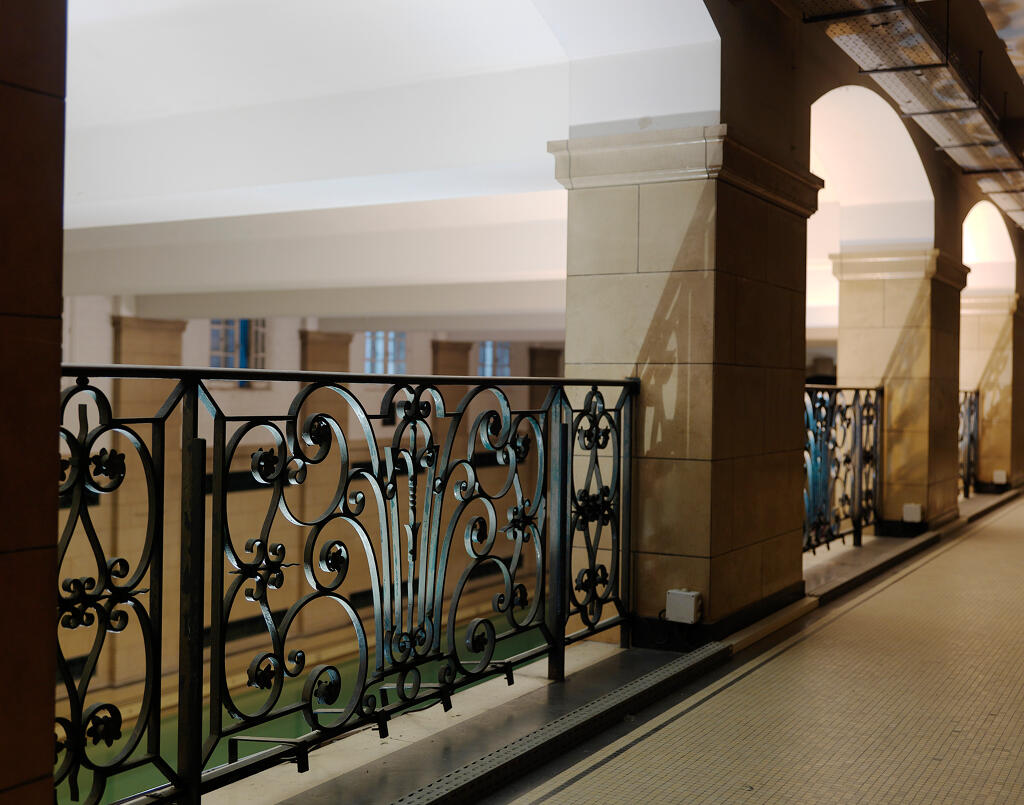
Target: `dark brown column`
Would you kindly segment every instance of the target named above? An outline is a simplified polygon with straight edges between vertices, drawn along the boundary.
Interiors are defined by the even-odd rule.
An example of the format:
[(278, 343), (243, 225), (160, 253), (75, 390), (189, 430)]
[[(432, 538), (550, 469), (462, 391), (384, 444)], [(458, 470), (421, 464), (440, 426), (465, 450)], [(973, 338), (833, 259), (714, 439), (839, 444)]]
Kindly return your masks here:
[(61, 0), (16, 0), (0, 4), (0, 275), (4, 279), (0, 300), (0, 374), (3, 378), (3, 442), (7, 459), (0, 463), (0, 494), (3, 498), (4, 526), (0, 533), (0, 564), (9, 614), (5, 621), (5, 661), (0, 664), (0, 688), (5, 694), (4, 715), (0, 728), (0, 804), (52, 803), (52, 771), (54, 756), (54, 714), (58, 444), (56, 438), (61, 347), (61, 292), (65, 37), (65, 3)]

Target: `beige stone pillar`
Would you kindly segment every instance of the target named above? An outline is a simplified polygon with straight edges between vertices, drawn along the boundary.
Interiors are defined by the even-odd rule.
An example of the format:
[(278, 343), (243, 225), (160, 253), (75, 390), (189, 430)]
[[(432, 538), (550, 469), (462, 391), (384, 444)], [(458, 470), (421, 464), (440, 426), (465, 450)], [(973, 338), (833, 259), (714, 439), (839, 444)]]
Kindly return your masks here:
[(722, 628), (803, 594), (801, 548), (806, 218), (815, 210), (819, 179), (770, 161), (729, 138), (725, 125), (581, 139), (550, 143), (558, 179), (569, 189), (566, 372), (567, 377), (641, 377), (642, 389), (636, 426), (633, 527), (635, 611), (643, 618), (657, 617), (669, 588), (693, 588), (704, 595), (704, 622)]
[(305, 371), (348, 372), (350, 364), (350, 349), (352, 333), (312, 331), (300, 330), (301, 347), (300, 368)]
[(1015, 466), (1011, 449), (1013, 438), (1013, 412), (1015, 365), (1014, 334), (1020, 327), (1020, 297), (1012, 291), (968, 291), (961, 296), (960, 327), (960, 388), (980, 391), (979, 447), (976, 474), (978, 491), (996, 492), (1006, 490), (1015, 476), (1024, 475), (1024, 467)]
[[(960, 294), (968, 269), (934, 249), (920, 247), (866, 251), (833, 255), (833, 272), (839, 280), (839, 323), (837, 379), (840, 386), (883, 386), (885, 395), (882, 502), (880, 533), (904, 533), (938, 525), (957, 516), (957, 482), (958, 342)], [(905, 504), (919, 504), (922, 509), (922, 524), (902, 524)]]

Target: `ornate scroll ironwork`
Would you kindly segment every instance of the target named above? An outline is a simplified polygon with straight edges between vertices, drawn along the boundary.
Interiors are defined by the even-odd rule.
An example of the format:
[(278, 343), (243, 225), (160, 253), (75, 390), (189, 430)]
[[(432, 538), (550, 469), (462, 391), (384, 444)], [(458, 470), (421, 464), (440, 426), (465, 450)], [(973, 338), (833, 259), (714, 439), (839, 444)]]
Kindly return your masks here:
[[(594, 383), (519, 379), (426, 378), (212, 370), (208, 372), (120, 367), (67, 367), (64, 374), (78, 379), (62, 393), (64, 418), (80, 398), (77, 432), (62, 426), (61, 495), (72, 500), (61, 540), (61, 564), (73, 539), (83, 543), (96, 571), (63, 578), (58, 616), (61, 633), (91, 627), (95, 636), (77, 675), (63, 639), (58, 646), (60, 716), (57, 720), (57, 799), (99, 801), (116, 781), (119, 800), (149, 789), (152, 798), (196, 803), (202, 793), (283, 760), (303, 760), (309, 750), (367, 723), (386, 733), (388, 720), (405, 710), (441, 702), (447, 710), (456, 689), (496, 674), (512, 679), (516, 665), (548, 655), (550, 675), (562, 675), (564, 645), (598, 631), (627, 625), (631, 420), (636, 381)], [(123, 713), (100, 673), (110, 640), (134, 618), (141, 636), (141, 706)], [(257, 416), (228, 413), (210, 379), (300, 382), (286, 413)], [(118, 419), (96, 377), (127, 383), (148, 379), (175, 380), (176, 387), (153, 416)], [(109, 553), (114, 541), (92, 522), (114, 494), (129, 495), (134, 519), (143, 510), (146, 524), (134, 562)], [(165, 605), (177, 600), (179, 651), (162, 653)], [(511, 389), (532, 384), (550, 389), (539, 409), (515, 408)], [(239, 516), (232, 494), (242, 464), (248, 473), (246, 511)], [(165, 497), (180, 502), (181, 537), (166, 525)], [(162, 699), (161, 678), (178, 674), (177, 702)], [(181, 444), (165, 445), (168, 421), (181, 415)], [(162, 717), (176, 726), (178, 748), (161, 744)], [(129, 520), (116, 512), (107, 518), (125, 542)], [(181, 573), (164, 577), (163, 566), (178, 556)], [(147, 783), (123, 783), (133, 774)], [(262, 500), (254, 519), (253, 495)]]
[(979, 436), (979, 414), (980, 392), (976, 390), (960, 390), (959, 395), (958, 432), (958, 455), (959, 470), (958, 481), (959, 493), (968, 499), (976, 482)]
[(880, 505), (880, 474), (883, 392), (881, 388), (841, 388), (829, 386), (808, 386), (805, 390), (805, 431), (804, 550), (815, 551), (817, 547), (852, 534), (854, 545), (860, 545), (864, 528), (875, 523)]

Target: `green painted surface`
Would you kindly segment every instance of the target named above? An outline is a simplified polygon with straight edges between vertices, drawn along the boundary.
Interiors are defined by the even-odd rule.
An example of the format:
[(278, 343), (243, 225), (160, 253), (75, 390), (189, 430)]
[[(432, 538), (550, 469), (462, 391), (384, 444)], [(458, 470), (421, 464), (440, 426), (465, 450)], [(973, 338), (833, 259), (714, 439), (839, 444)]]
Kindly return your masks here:
[[(166, 783), (165, 777), (150, 764), (118, 774), (108, 780), (101, 803), (112, 803)], [(310, 729), (301, 713), (295, 713), (239, 733), (243, 735), (277, 736), (283, 738), (296, 738), (309, 733)], [(533, 630), (510, 637), (498, 644), (494, 659), (499, 661), (541, 645), (543, 641), (539, 631)], [(177, 719), (172, 713), (162, 720), (160, 730), (161, 754), (173, 768), (176, 755), (177, 735)], [(254, 689), (233, 692), (239, 708), (247, 712), (255, 712), (266, 697), (266, 692)], [(299, 701), (305, 674), (298, 679), (287, 680), (281, 695), (279, 706)], [(351, 689), (351, 681), (356, 675), (358, 664), (356, 659), (337, 664), (343, 678), (343, 699)], [(227, 762), (227, 740), (221, 740), (206, 767), (210, 769)], [(90, 746), (89, 756), (99, 763), (113, 757), (118, 747), (117, 743), (111, 748)], [(83, 770), (79, 777), (80, 801), (87, 799), (92, 780), (91, 773)], [(241, 743), (238, 754), (242, 757), (267, 749), (268, 745), (256, 743)], [(57, 789), (57, 800), (60, 805), (73, 802), (67, 781)], [(439, 663), (433, 662), (420, 666), (424, 681), (435, 679)], [(503, 619), (494, 618), (496, 627), (507, 625)], [(204, 734), (208, 733), (209, 722), (204, 720)], [(458, 696), (456, 692), (454, 701), (457, 708)], [(230, 723), (230, 718), (225, 714), (225, 720)]]

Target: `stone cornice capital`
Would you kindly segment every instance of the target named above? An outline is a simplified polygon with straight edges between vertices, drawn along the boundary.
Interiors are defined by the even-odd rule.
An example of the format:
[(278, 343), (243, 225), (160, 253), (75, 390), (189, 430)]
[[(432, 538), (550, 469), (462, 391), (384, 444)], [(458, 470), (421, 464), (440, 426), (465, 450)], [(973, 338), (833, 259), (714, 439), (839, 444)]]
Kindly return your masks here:
[(553, 141), (548, 143), (548, 150), (555, 158), (556, 179), (569, 190), (692, 180), (719, 179), (805, 217), (817, 210), (817, 192), (824, 185), (819, 178), (810, 173), (791, 170), (759, 154), (728, 136), (725, 125), (714, 125)]
[(961, 315), (1015, 315), (1020, 313), (1020, 295), (1013, 291), (994, 289), (966, 290), (961, 297)]
[(841, 281), (933, 279), (960, 290), (964, 287), (969, 269), (960, 262), (945, 255), (935, 248), (880, 250), (837, 253), (829, 256), (833, 266), (833, 274)]

